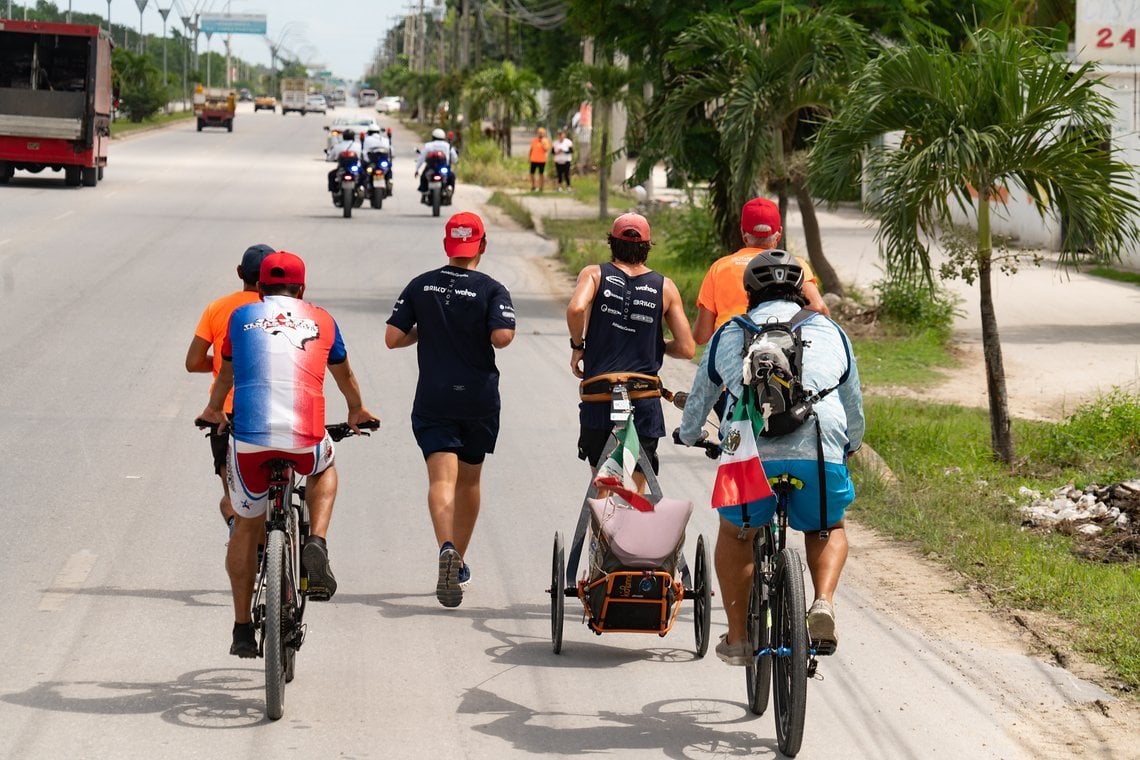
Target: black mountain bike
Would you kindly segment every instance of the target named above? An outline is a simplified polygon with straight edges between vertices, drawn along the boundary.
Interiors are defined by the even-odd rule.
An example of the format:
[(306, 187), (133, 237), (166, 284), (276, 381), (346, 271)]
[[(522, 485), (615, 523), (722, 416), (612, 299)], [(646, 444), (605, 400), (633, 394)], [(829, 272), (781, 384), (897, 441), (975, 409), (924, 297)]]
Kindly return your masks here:
[[(798, 553), (786, 544), (789, 499), (793, 491), (804, 487), (802, 481), (785, 473), (768, 478), (778, 504), (772, 522), (759, 526), (749, 526), (746, 515), (742, 530), (757, 527), (753, 540), (753, 577), (747, 616), (747, 632), (753, 652), (753, 662), (746, 667), (746, 686), (749, 710), (756, 715), (762, 715), (768, 707), (770, 695), (774, 695), (777, 741), (780, 751), (788, 757), (796, 756), (802, 744), (806, 709), (807, 680), (814, 676), (818, 665), (817, 656), (833, 654), (834, 648), (819, 642), (811, 642), (807, 630), (803, 564)], [(707, 455), (715, 460), (720, 454), (720, 444), (702, 440), (694, 445), (705, 449)]]
[[(265, 528), (266, 534), (251, 606), (252, 621), (259, 634), (259, 655), (265, 660), (266, 714), (273, 721), (283, 716), (285, 685), (294, 679), (296, 654), (305, 639), (304, 615), (309, 584), (301, 566), (301, 554), (309, 532), (309, 517), (302, 477), (295, 474), (291, 460), (274, 458), (263, 464), (269, 470), (269, 486)], [(334, 442), (357, 434), (346, 422), (325, 426)], [(359, 424), (361, 431), (378, 429), (379, 422)], [(198, 427), (215, 427), (201, 420), (195, 420)]]

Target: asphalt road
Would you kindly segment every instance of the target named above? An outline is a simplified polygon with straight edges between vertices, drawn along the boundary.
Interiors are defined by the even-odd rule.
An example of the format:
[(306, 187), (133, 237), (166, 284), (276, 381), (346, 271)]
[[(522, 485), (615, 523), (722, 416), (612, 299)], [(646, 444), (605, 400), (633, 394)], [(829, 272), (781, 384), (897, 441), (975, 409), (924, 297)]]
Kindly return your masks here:
[[(60, 175), (21, 173), (0, 192), (0, 461), (5, 462), (4, 594), (0, 598), (0, 757), (16, 759), (201, 757), (494, 758), (596, 754), (616, 758), (776, 757), (773, 719), (747, 714), (742, 671), (695, 655), (690, 604), (669, 636), (589, 633), (575, 600), (568, 600), (563, 654), (550, 652), (549, 578), (553, 535), (573, 531), (588, 474), (576, 457), (576, 380), (569, 374), (561, 280), (550, 276), (551, 244), (531, 234), (491, 226), (483, 269), (511, 289), (519, 317), (518, 338), (499, 355), (504, 399), (500, 446), (485, 466), (483, 512), (469, 556), (474, 581), (460, 609), (444, 610), (434, 598), (436, 552), (426, 509), (426, 476), (407, 421), (416, 377), (414, 350), (388, 351), (383, 345), (384, 321), (396, 295), (411, 276), (442, 264), (442, 219), (433, 219), (412, 188), (413, 137), (396, 128), (396, 193), (380, 211), (364, 208), (345, 221), (326, 194), (320, 117), (247, 112), (244, 105), (232, 134), (182, 125), (116, 142), (99, 188), (65, 188)], [(384, 420), (380, 433), (338, 445), (340, 489), (329, 542), (340, 591), (331, 603), (309, 607), (309, 630), (281, 722), (265, 720), (260, 664), (228, 656), (231, 614), (223, 561), (225, 540), (207, 443), (190, 423), (206, 402), (207, 378), (184, 373), (183, 358), (204, 304), (238, 287), (234, 269), (245, 247), (259, 241), (296, 252), (308, 261), (309, 299), (328, 308), (339, 322), (369, 407)], [(842, 644), (809, 688), (806, 738), (800, 758), (1033, 758), (1047, 755), (1025, 735), (1022, 703), (1065, 704), (1108, 696), (1035, 658), (983, 640), (932, 638), (893, 613), (855, 556), (839, 595)], [(665, 491), (696, 503), (686, 542), (691, 557), (699, 534), (713, 539), (717, 518), (706, 506), (713, 468), (703, 456), (661, 445)], [(479, 208), (487, 193), (461, 185), (452, 210)], [(665, 377), (679, 388), (693, 368), (672, 362)], [(341, 419), (344, 407), (330, 382), (330, 418)], [(713, 640), (723, 631), (723, 612), (714, 609)]]

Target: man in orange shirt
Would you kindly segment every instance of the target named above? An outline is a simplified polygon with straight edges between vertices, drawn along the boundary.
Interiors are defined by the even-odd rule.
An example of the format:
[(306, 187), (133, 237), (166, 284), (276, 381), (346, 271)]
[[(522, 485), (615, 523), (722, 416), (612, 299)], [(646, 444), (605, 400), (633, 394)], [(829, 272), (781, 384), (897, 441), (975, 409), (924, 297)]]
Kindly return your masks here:
[[(536, 132), (536, 136), (532, 139), (529, 151), (531, 192), (535, 192), (536, 188), (540, 193), (544, 188), (544, 171), (548, 155), (551, 148), (551, 143), (546, 135), (546, 131), (543, 127), (539, 127)], [(538, 176), (537, 187), (536, 186), (536, 171)]]
[[(187, 352), (185, 364), (187, 372), (212, 372), (215, 380), (222, 365), (221, 345), (226, 335), (231, 314), (239, 307), (259, 300), (257, 287), (262, 260), (275, 249), (267, 245), (259, 244), (250, 247), (246, 250), (237, 269), (238, 276), (243, 282), (243, 289), (218, 299), (209, 304), (203, 313)], [(210, 437), (214, 468), (221, 481), (223, 495), (219, 503), (221, 513), (228, 525), (232, 522), (234, 514), (226, 481), (226, 460), (228, 445), (228, 431), (221, 434), (211, 432)], [(233, 395), (232, 389), (224, 401), (224, 412), (232, 417)]]
[[(759, 253), (776, 248), (782, 236), (779, 208), (774, 202), (765, 198), (754, 198), (745, 204), (741, 213), (741, 224), (744, 247), (732, 254), (722, 257), (712, 264), (701, 285), (697, 301), (697, 316), (693, 326), (693, 337), (698, 345), (706, 344), (718, 328), (733, 317), (746, 313), (748, 301), (743, 278), (748, 263)], [(803, 293), (807, 300), (807, 308), (829, 316), (829, 309), (823, 301), (816, 277), (805, 260), (796, 257), (804, 272)]]

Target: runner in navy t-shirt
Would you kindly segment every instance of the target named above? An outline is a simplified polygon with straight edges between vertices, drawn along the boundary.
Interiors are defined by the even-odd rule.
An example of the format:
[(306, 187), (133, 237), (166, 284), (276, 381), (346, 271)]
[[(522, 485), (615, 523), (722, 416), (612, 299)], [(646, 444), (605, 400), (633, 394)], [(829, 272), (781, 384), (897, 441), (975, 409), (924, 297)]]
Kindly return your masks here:
[(464, 559), (479, 511), (481, 467), (486, 454), (493, 453), (499, 429), (500, 399), (494, 349), (507, 347), (514, 337), (515, 315), (509, 292), (502, 284), (476, 270), (487, 244), (482, 220), (471, 212), (461, 212), (451, 217), (445, 228), (444, 248), (450, 260), (447, 266), (416, 276), (402, 291), (387, 322), (386, 343), (390, 349), (416, 344), (420, 371), (411, 418), (413, 432), (426, 460), (429, 481), (428, 504), (439, 547), (437, 598), (446, 607), (458, 607), (471, 572)]

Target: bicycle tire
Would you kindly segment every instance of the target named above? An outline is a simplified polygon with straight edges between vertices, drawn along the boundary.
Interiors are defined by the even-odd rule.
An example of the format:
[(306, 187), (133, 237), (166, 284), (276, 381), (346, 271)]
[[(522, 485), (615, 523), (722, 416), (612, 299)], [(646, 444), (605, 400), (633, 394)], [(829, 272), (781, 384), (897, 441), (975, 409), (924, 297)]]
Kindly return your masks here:
[(709, 553), (703, 535), (698, 535), (693, 579), (694, 607), (694, 621), (696, 652), (697, 658), (702, 658), (707, 654), (711, 625), (711, 580), (709, 570)]
[(559, 655), (562, 648), (564, 622), (565, 595), (564, 591), (565, 577), (565, 564), (563, 540), (560, 532), (555, 532), (552, 556), (552, 571), (550, 592), (551, 598), (551, 620), (552, 652)]
[(287, 558), (284, 531), (274, 530), (268, 533), (266, 548), (267, 569), (266, 574), (266, 614), (264, 622), (263, 644), (265, 667), (267, 718), (277, 720), (282, 717), (284, 708), (285, 674), (285, 643), (284, 634), (287, 623), (285, 599), (286, 569)]
[(286, 564), (287, 576), (285, 580), (285, 590), (290, 603), (286, 605), (285, 614), (293, 616), (295, 623), (293, 639), (285, 643), (284, 677), (286, 683), (291, 683), (295, 677), (297, 645), (299, 644), (295, 637), (299, 635), (304, 600), (299, 591), (300, 564), (303, 539), (302, 530), (298, 519), (299, 505), (293, 504), (293, 487), (287, 487), (285, 504), (293, 505), (288, 509), (287, 526), (287, 535), (289, 539), (289, 558)]
[(771, 690), (773, 657), (768, 654), (755, 654), (768, 648), (772, 639), (771, 632), (772, 621), (770, 599), (765, 591), (764, 562), (765, 547), (771, 544), (770, 527), (765, 526), (758, 531), (753, 542), (753, 578), (750, 596), (747, 623), (747, 634), (752, 644), (754, 663), (746, 668), (748, 706), (753, 715), (762, 716), (768, 707)]
[(803, 568), (798, 554), (792, 548), (785, 548), (780, 554), (777, 564), (774, 584), (773, 625), (777, 647), (789, 650), (788, 655), (775, 657), (774, 688), (777, 745), (784, 756), (795, 757), (802, 744), (806, 706), (807, 668), (809, 656), (804, 589)]

